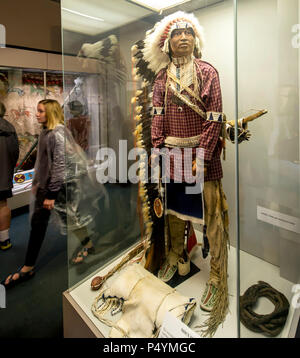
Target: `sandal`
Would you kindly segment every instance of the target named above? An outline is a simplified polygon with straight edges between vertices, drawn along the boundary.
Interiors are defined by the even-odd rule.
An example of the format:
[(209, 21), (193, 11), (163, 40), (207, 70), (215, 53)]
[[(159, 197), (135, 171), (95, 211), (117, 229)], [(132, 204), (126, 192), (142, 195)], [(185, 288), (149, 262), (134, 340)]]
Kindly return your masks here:
[[(7, 278), (6, 278), (0, 282), (6, 289), (13, 287), (18, 284), (26, 281), (33, 277), (35, 274), (34, 268), (27, 272), (22, 272), (21, 270), (23, 266), (22, 267), (18, 269), (18, 271), (13, 274), (8, 275), (10, 276), (8, 283), (5, 284)], [(16, 274), (20, 275), (19, 276), (17, 279), (13, 279), (13, 276)]]
[(2, 242), (0, 242), (0, 249), (4, 251), (7, 250), (12, 247), (12, 245), (10, 239), (8, 239)]
[[(95, 254), (95, 249), (94, 247), (88, 248), (85, 247), (81, 249), (74, 254), (69, 262), (73, 265), (78, 265), (84, 263), (88, 256), (92, 254)], [(75, 260), (79, 258), (81, 258), (83, 259), (77, 262)]]

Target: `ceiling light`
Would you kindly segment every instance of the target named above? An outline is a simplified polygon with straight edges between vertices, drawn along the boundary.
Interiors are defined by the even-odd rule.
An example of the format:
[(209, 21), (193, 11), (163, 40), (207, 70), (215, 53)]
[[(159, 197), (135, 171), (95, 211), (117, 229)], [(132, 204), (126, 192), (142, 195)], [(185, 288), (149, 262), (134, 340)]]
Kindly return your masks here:
[(154, 11), (160, 12), (166, 9), (171, 8), (180, 4), (190, 1), (191, 0), (127, 0), (129, 1), (137, 4), (138, 5), (145, 7)]
[(101, 18), (88, 15), (72, 10), (65, 8), (62, 7), (61, 9), (63, 10), (71, 13), (74, 14), (85, 17), (91, 19), (98, 21), (103, 21), (105, 20)]

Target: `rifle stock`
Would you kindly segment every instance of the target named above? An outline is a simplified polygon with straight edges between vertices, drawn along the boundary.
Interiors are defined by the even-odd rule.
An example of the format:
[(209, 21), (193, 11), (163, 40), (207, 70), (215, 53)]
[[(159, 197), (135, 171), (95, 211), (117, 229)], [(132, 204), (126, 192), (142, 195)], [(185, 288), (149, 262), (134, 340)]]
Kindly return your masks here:
[[(244, 128), (244, 130), (247, 126), (248, 122), (250, 122), (269, 112), (266, 110), (261, 110), (249, 116), (244, 118), (238, 119), (238, 124), (239, 126)], [(231, 125), (231, 126), (235, 126), (235, 120), (227, 121), (227, 123)]]

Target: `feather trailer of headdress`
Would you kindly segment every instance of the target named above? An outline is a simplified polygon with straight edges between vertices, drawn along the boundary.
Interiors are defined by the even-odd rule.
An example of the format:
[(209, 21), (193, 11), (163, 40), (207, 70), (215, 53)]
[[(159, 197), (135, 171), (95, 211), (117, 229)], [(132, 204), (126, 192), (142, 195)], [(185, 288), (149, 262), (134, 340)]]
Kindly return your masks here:
[(161, 215), (159, 215), (155, 205), (159, 199), (162, 204), (163, 201), (162, 194), (157, 183), (151, 183), (150, 180), (144, 180), (151, 177), (151, 167), (150, 167), (147, 159), (150, 158), (152, 145), (151, 141), (152, 97), (151, 99), (152, 85), (144, 85), (142, 89), (138, 90), (135, 95), (134, 101), (137, 114), (135, 117), (136, 121), (136, 125), (134, 133), (136, 138), (136, 146), (143, 149), (148, 153), (144, 161), (140, 158), (143, 161), (139, 168), (139, 174), (140, 178), (139, 187), (139, 195), (141, 203), (140, 211), (142, 215), (145, 231), (144, 233), (152, 248), (152, 256), (148, 254), (145, 267), (150, 271), (153, 272), (161, 265), (162, 258), (164, 254), (164, 226), (163, 207), (161, 207)]
[[(144, 41), (137, 42), (133, 48), (133, 59), (135, 63), (135, 69), (134, 73), (135, 79), (141, 78), (143, 81), (141, 88), (135, 93), (135, 97), (132, 98), (132, 102), (135, 106), (135, 117), (136, 125), (134, 133), (136, 140), (136, 147), (144, 149), (147, 153), (147, 157), (150, 158), (152, 145), (151, 140), (152, 103), (152, 87), (155, 77), (155, 73), (148, 68), (148, 64), (143, 60), (143, 56)], [(155, 212), (155, 208), (154, 204), (156, 199), (161, 196), (159, 189), (158, 184), (143, 180), (145, 177), (150, 179), (151, 173), (151, 168), (146, 161), (145, 166), (140, 166), (139, 171), (140, 178), (139, 187), (139, 194), (141, 206), (139, 209), (141, 213), (143, 224), (145, 230), (144, 234), (150, 245), (151, 252), (156, 252), (155, 259), (161, 257), (158, 252), (163, 252), (164, 216), (158, 217)], [(148, 260), (149, 257), (154, 257), (153, 254), (147, 256), (145, 268), (153, 273), (161, 263), (159, 259), (156, 263), (153, 259)]]

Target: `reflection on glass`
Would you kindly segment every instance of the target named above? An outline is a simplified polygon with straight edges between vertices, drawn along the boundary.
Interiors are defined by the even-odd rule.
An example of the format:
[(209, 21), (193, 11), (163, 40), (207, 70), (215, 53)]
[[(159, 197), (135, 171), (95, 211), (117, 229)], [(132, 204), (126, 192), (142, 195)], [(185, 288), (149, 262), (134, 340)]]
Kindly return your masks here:
[[(248, 317), (241, 322), (241, 337), (292, 337), (292, 325), (295, 309), (293, 303), (293, 289), (300, 279), (300, 253), (299, 228), (300, 213), (299, 190), (299, 78), (298, 49), (293, 47), (293, 39), (292, 27), (299, 22), (296, 3), (280, 1), (243, 1), (238, 3), (238, 58), (239, 80), (238, 94), (239, 100), (239, 114), (243, 114), (247, 109), (261, 106), (268, 109), (268, 114), (251, 125), (252, 136), (248, 147), (240, 147), (240, 159), (238, 168), (240, 179), (240, 220), (241, 266), (240, 279), (242, 296), (251, 293), (248, 314), (245, 306), (241, 305), (241, 317)], [(256, 27), (249, 33), (247, 25), (254, 20)], [(276, 36), (269, 35), (276, 26)], [(277, 313), (282, 310), (281, 318)], [(245, 296), (240, 302), (243, 304)]]
[[(65, 65), (64, 79), (66, 96), (65, 105), (65, 116), (66, 124), (72, 134), (75, 141), (86, 155), (88, 169), (86, 173), (82, 173), (78, 183), (67, 182), (68, 245), (70, 260), (70, 285), (74, 285), (88, 274), (111, 260), (139, 239), (139, 226), (135, 212), (137, 185), (119, 183), (119, 168), (107, 183), (100, 183), (97, 179), (97, 166), (102, 164), (97, 160), (97, 154), (100, 149), (108, 147), (119, 153), (119, 140), (126, 140), (128, 144), (125, 150), (130, 150), (133, 145), (132, 134), (132, 123), (126, 119), (127, 115), (126, 90), (127, 70), (118, 39), (116, 35), (110, 35), (93, 43), (86, 42), (81, 44), (76, 59), (79, 76), (69, 72)], [(74, 231), (74, 213), (85, 222), (84, 228)], [(71, 155), (67, 161), (76, 165)], [(77, 189), (78, 185), (83, 185), (83, 189)], [(116, 162), (117, 169), (122, 164)], [(75, 202), (80, 203), (80, 208), (76, 206)], [(122, 155), (127, 159), (127, 152)]]

